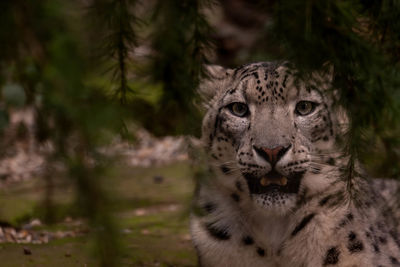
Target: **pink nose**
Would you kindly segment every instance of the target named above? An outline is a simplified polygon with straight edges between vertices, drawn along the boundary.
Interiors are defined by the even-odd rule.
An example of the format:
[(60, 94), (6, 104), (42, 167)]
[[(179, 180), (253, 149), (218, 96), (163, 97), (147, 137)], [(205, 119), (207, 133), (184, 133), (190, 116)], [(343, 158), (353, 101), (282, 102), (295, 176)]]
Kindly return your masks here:
[(285, 148), (282, 146), (277, 146), (279, 147), (272, 148), (272, 149), (264, 147), (260, 148), (267, 154), (268, 158), (268, 160), (271, 164), (275, 164), (278, 160), (278, 156), (279, 152), (283, 150)]
[(289, 149), (292, 146), (290, 145), (286, 147), (281, 146), (273, 147), (275, 148), (261, 147), (259, 148), (254, 146), (254, 148), (258, 155), (260, 156), (267, 161), (272, 165), (275, 165), (280, 159)]

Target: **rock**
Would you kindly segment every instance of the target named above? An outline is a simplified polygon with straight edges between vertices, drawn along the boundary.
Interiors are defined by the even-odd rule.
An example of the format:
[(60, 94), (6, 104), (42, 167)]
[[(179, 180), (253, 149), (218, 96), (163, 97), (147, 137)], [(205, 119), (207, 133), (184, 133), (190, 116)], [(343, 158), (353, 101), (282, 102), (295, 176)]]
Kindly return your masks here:
[(130, 143), (118, 140), (108, 147), (103, 149), (104, 153), (111, 155), (121, 155), (127, 164), (133, 166), (139, 166), (148, 167), (152, 165), (159, 165), (168, 164), (172, 162), (186, 160), (188, 159), (188, 138), (181, 136), (174, 137), (168, 136), (160, 138), (156, 138), (142, 128), (135, 133), (137, 141), (134, 145)]
[(123, 229), (122, 228), (122, 233), (127, 234), (133, 233), (131, 232), (133, 231), (127, 228)]
[(150, 234), (150, 231), (147, 229), (143, 229), (142, 231), (141, 229), (141, 234), (146, 235)]
[(32, 220), (28, 223), (22, 226), (23, 229), (29, 230), (33, 228), (33, 227), (40, 226), (42, 225), (41, 221), (38, 219), (34, 219)]
[(38, 219), (33, 219), (30, 223), (31, 226), (33, 227), (37, 226), (41, 226), (42, 224), (40, 220)]
[(164, 177), (160, 175), (157, 175), (153, 177), (153, 182), (157, 184), (159, 184), (163, 183), (164, 179)]
[(134, 213), (135, 216), (142, 216), (147, 214), (147, 210), (143, 208), (139, 208), (135, 210)]
[(32, 252), (29, 248), (25, 247), (24, 246), (23, 251), (24, 255), (32, 255)]

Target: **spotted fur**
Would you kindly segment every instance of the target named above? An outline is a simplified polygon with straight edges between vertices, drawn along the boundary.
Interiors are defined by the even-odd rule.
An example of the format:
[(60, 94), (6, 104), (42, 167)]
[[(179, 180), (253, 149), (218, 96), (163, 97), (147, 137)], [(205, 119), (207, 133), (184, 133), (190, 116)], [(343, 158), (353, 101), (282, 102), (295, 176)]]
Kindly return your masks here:
[[(193, 212), (191, 218), (191, 234), (202, 266), (256, 267), (264, 266), (400, 266), (399, 210), (394, 197), (399, 187), (395, 181), (383, 180), (372, 180), (356, 177), (350, 183), (343, 179), (343, 170), (346, 165), (346, 159), (340, 156), (335, 140), (346, 127), (346, 117), (333, 106), (332, 94), (328, 93), (326, 83), (318, 83), (318, 77), (310, 84), (295, 79), (289, 68), (283, 64), (266, 62), (246, 65), (235, 69), (226, 69), (214, 66), (209, 68), (210, 78), (201, 85), (200, 91), (204, 98), (207, 110), (203, 120), (202, 139), (209, 161), (210, 168), (209, 179), (200, 182), (194, 205), (195, 209), (204, 212)], [(272, 177), (287, 177), (287, 184), (260, 187), (261, 178)], [(312, 104), (313, 110), (307, 114), (299, 112), (298, 105), (302, 100)]]

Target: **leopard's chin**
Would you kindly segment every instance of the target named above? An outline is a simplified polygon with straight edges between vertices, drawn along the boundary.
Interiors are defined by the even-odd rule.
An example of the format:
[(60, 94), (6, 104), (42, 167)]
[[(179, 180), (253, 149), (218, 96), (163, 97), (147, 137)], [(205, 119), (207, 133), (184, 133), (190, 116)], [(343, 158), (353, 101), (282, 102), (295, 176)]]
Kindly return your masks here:
[(251, 195), (252, 200), (256, 207), (260, 208), (260, 210), (269, 214), (285, 215), (296, 206), (296, 201), (297, 197), (296, 194), (289, 194), (277, 192), (274, 192), (269, 194), (257, 194)]

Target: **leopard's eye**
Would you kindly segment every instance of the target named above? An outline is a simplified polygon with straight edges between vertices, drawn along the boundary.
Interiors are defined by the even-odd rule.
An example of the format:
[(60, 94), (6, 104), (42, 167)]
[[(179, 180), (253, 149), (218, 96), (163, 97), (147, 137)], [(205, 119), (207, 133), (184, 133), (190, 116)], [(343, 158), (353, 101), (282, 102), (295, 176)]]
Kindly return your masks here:
[(297, 114), (301, 116), (305, 116), (311, 114), (315, 109), (318, 105), (319, 104), (314, 102), (308, 101), (301, 101), (297, 103), (295, 110), (296, 114)]
[(246, 104), (238, 102), (236, 102), (229, 105), (228, 106), (228, 107), (232, 114), (239, 117), (243, 117), (247, 115), (249, 111), (248, 108), (248, 106)]

